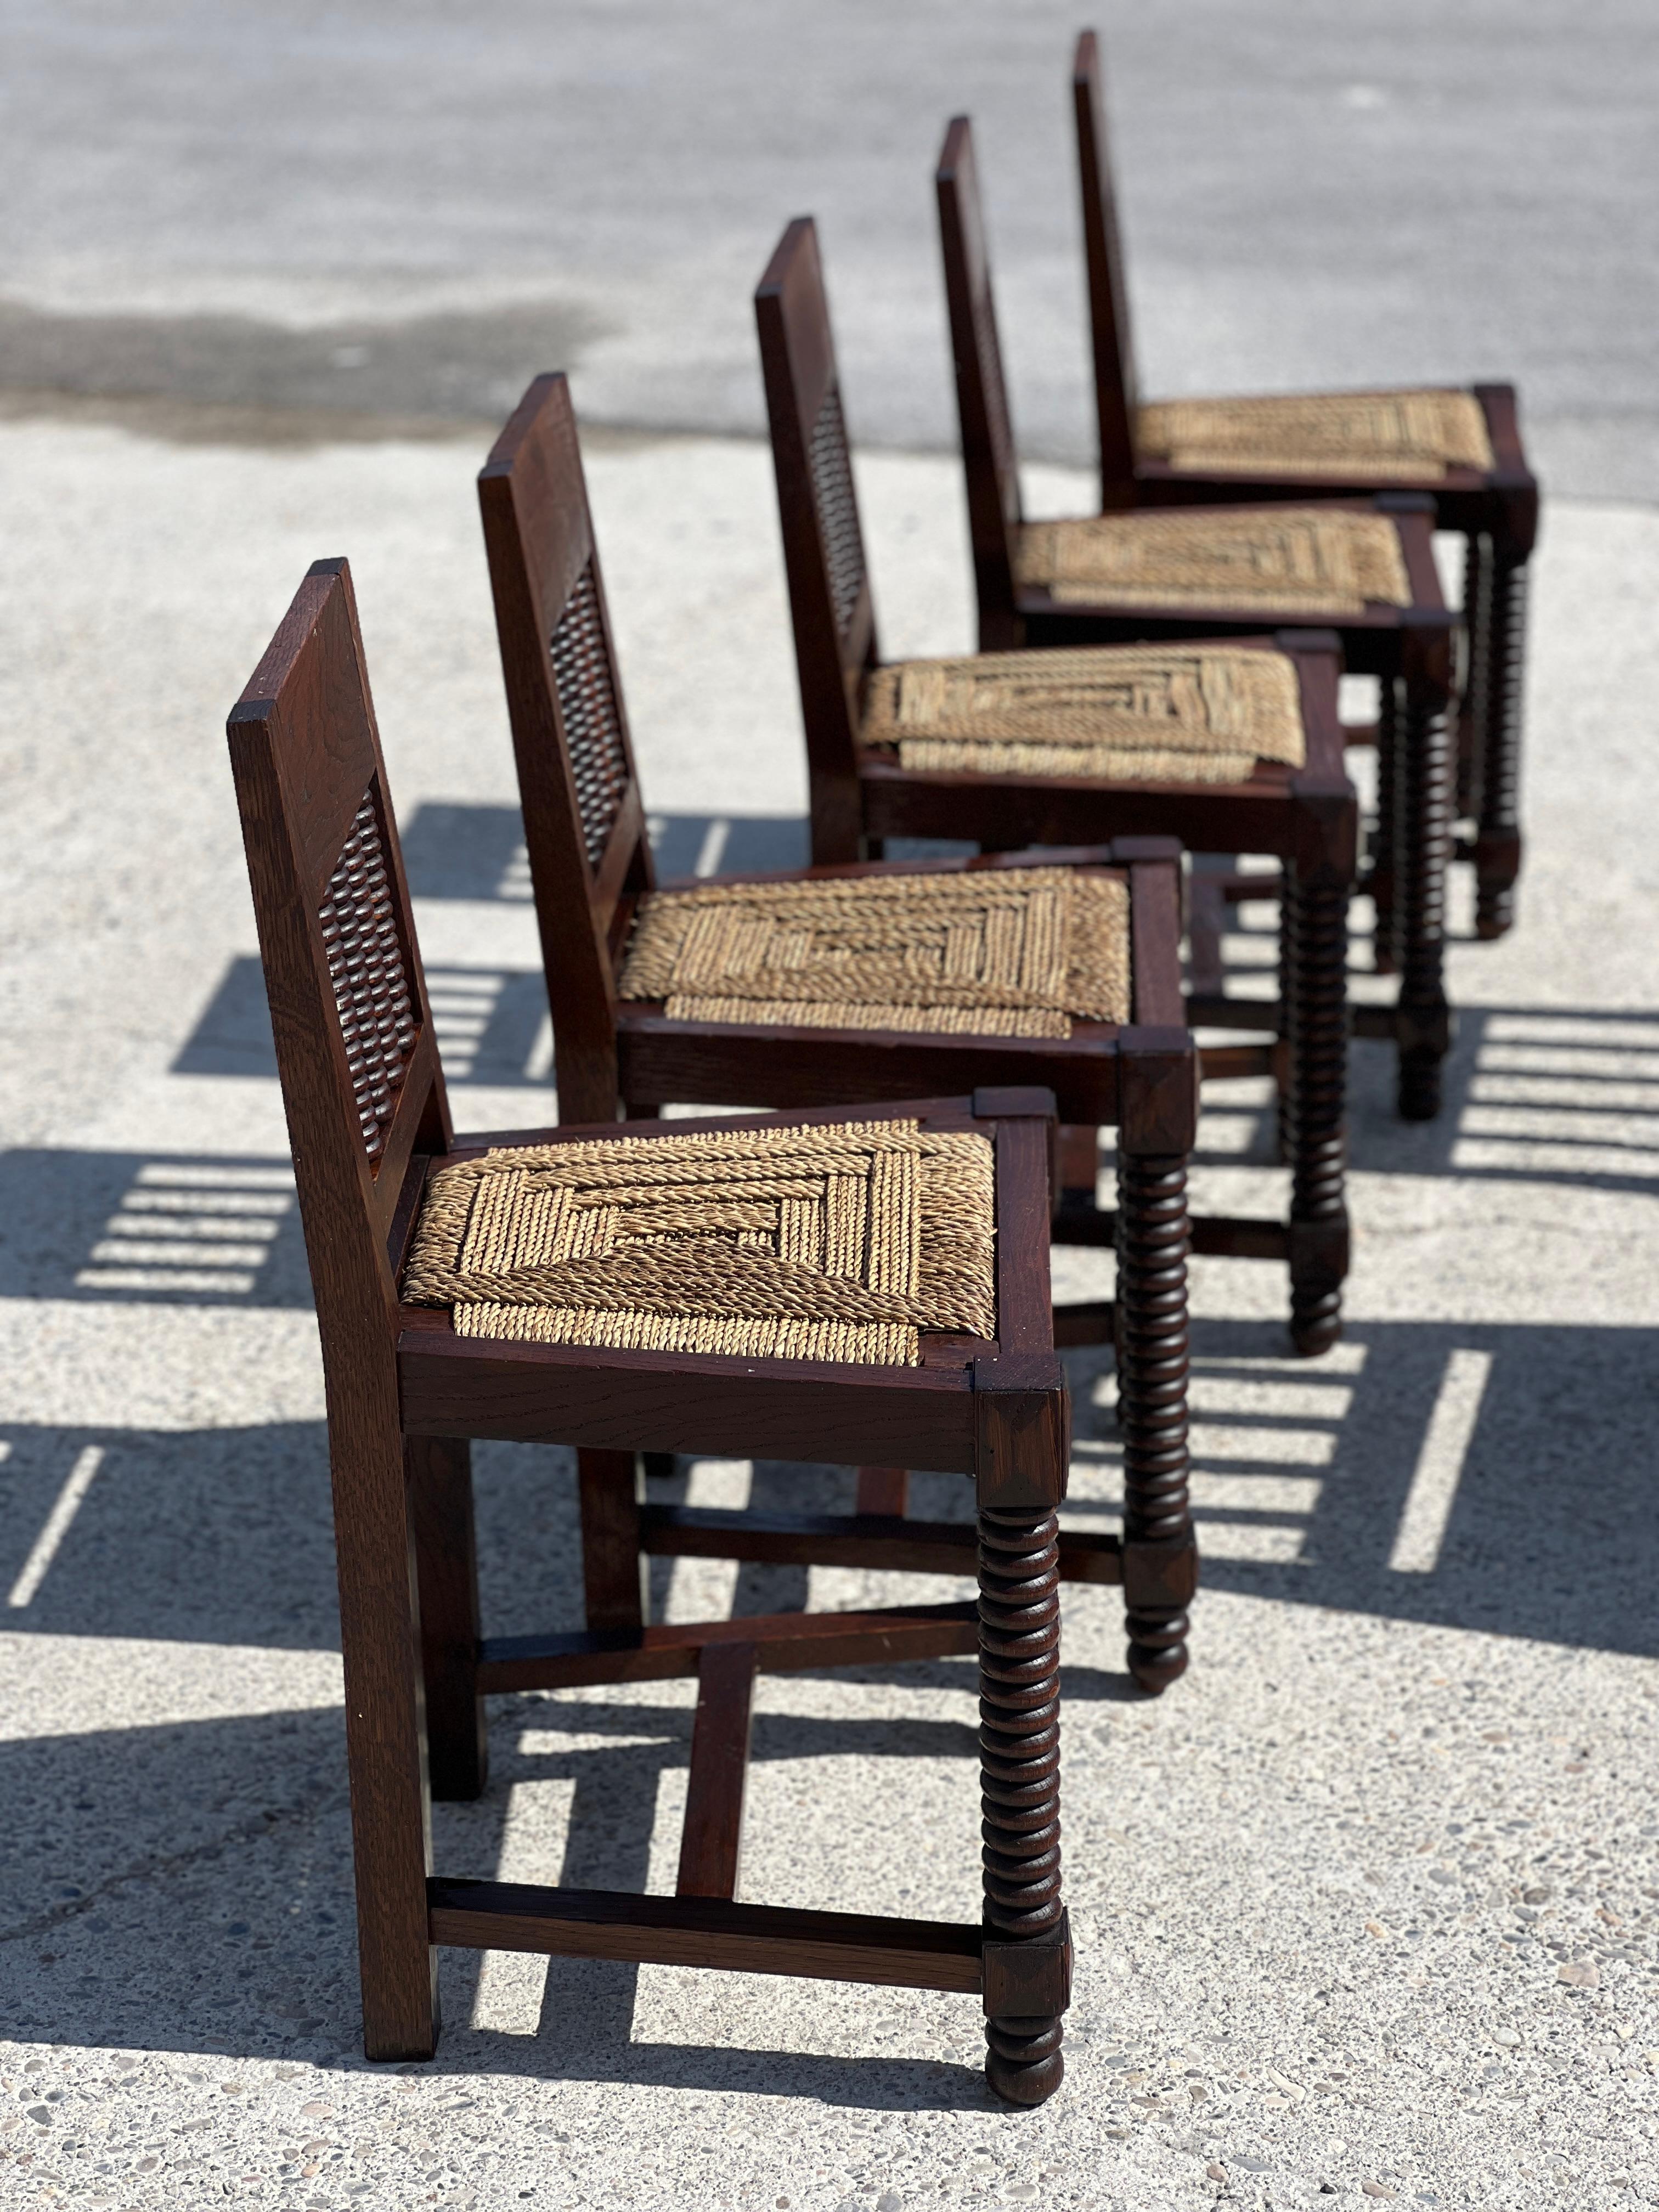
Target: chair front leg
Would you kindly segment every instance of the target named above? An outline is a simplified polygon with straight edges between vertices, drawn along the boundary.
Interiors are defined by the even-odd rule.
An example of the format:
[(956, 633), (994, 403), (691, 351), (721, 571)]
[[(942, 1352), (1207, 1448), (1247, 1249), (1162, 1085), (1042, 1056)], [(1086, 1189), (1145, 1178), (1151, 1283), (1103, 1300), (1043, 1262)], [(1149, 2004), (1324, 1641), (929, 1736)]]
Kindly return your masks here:
[(1296, 1156), (1297, 1107), (1297, 1091), (1298, 1067), (1295, 1043), (1297, 1003), (1297, 967), (1299, 948), (1292, 892), (1292, 862), (1285, 859), (1279, 907), (1279, 1029), (1273, 1053), (1275, 1088), (1275, 1157), (1282, 1164), (1292, 1161)]
[(1345, 1200), (1346, 1032), (1346, 975), (1348, 890), (1341, 882), (1308, 881), (1286, 860), (1285, 904), (1292, 949), (1285, 1017), (1293, 1069), (1291, 1088), (1296, 1106), (1289, 1152), (1292, 1171), (1290, 1242), (1292, 1340), (1297, 1352), (1310, 1357), (1326, 1351), (1340, 1335), (1341, 1285), (1347, 1271), (1349, 1237)]
[(1188, 1606), (1196, 1576), (1196, 1555), (1188, 1498), (1188, 1361), (1187, 1259), (1189, 1248), (1186, 1154), (1139, 1155), (1122, 1150), (1120, 1132), (1118, 1229), (1119, 1419), (1124, 1453), (1124, 1582), (1130, 1671), (1141, 1688), (1156, 1694), (1181, 1676), (1188, 1664)]
[(1376, 732), (1376, 812), (1370, 848), (1370, 863), (1366, 883), (1374, 904), (1373, 969), (1379, 975), (1396, 973), (1395, 907), (1396, 854), (1395, 850), (1396, 766), (1400, 738), (1400, 714), (1395, 679), (1386, 674), (1380, 680)]
[(1455, 812), (1460, 820), (1478, 819), (1481, 807), (1486, 713), (1491, 647), (1491, 540), (1482, 533), (1473, 530), (1465, 539), (1462, 609), (1466, 653), (1457, 730)]
[(1396, 1021), (1399, 1044), (1398, 1110), (1405, 1120), (1431, 1120), (1440, 1111), (1443, 1064), (1450, 1040), (1450, 1012), (1444, 987), (1445, 887), (1451, 836), (1452, 777), (1445, 689), (1425, 674), (1409, 670), (1404, 681), (1395, 782), (1396, 930), (1401, 978)]
[(1492, 562), (1489, 628), (1480, 777), (1480, 804), (1476, 842), (1477, 934), (1485, 940), (1500, 938), (1512, 927), (1515, 915), (1515, 887), (1521, 867), (1522, 848), (1518, 810), (1522, 739), (1528, 571), (1525, 556), (1495, 551)]
[(1012, 2102), (1035, 2106), (1053, 2093), (1063, 2076), (1063, 2014), (1068, 1993), (1070, 1953), (1060, 1895), (1058, 1521), (1054, 1511), (981, 1508), (978, 1514), (981, 1727), (988, 2078), (995, 2093)]

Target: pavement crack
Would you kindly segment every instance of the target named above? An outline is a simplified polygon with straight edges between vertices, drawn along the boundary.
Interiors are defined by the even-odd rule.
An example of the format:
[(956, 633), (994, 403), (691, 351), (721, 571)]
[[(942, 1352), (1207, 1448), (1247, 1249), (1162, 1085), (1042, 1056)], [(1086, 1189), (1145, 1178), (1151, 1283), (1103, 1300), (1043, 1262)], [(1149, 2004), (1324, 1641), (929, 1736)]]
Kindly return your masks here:
[(149, 1856), (109, 1876), (82, 1896), (60, 1901), (58, 1905), (11, 1926), (0, 1929), (0, 1945), (31, 1940), (75, 1921), (136, 1881), (165, 1879), (232, 1846), (258, 1842), (277, 1830), (313, 1818), (331, 1794), (326, 1790), (286, 1806), (272, 1808), (190, 1848), (170, 1854)]

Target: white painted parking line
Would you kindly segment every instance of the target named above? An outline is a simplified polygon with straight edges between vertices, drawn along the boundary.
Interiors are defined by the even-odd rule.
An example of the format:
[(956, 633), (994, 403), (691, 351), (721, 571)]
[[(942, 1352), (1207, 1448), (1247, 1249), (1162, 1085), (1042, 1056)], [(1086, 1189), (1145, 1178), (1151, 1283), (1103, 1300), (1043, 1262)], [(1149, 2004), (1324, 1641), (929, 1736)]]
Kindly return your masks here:
[(88, 1444), (79, 1455), (8, 1597), (9, 1608), (27, 1608), (37, 1592), (79, 1509), (104, 1457), (104, 1447)]
[(1436, 1567), (1492, 1364), (1491, 1353), (1460, 1348), (1450, 1352), (1398, 1528), (1389, 1563), (1391, 1571), (1431, 1573)]

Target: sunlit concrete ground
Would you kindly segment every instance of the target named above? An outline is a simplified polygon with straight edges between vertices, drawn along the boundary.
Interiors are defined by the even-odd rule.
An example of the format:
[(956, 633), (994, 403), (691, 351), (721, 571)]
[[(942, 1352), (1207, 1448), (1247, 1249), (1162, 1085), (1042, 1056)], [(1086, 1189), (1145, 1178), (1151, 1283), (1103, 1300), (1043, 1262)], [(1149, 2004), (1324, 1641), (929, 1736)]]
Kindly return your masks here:
[[(971, 1999), (448, 1953), (439, 2057), (390, 2072), (361, 2062), (321, 1382), (222, 736), (223, 719), (311, 559), (349, 555), (458, 1120), (486, 1127), (551, 1115), (550, 1056), (471, 482), (491, 428), (533, 369), (573, 368), (632, 719), (658, 854), (670, 871), (784, 864), (800, 853), (805, 784), (775, 530), (747, 295), (786, 216), (822, 216), (885, 650), (965, 647), (971, 618), (927, 174), (948, 112), (979, 118), (1015, 404), (1036, 507), (1083, 507), (1090, 452), (1065, 71), (1075, 19), (1059, 8), (527, 6), (333, 11), (0, 0), (10, 97), (0, 161), (0, 2205), (616, 2206), (900, 2211), (956, 2200), (1149, 2212), (1353, 2197), (1518, 2211), (1659, 2202), (1659, 1802), (1654, 1793), (1659, 990), (1655, 988), (1659, 435), (1652, 286), (1655, 52), (1641, 0), (1449, 11), (1420, 0), (1358, 0), (1341, 12), (1156, 0), (1106, 29), (1146, 381), (1162, 392), (1511, 374), (1551, 500), (1537, 572), (1521, 926), (1504, 945), (1454, 949), (1461, 1028), (1442, 1120), (1400, 1126), (1382, 1047), (1353, 1052), (1356, 1259), (1342, 1346), (1313, 1365), (1285, 1358), (1276, 1269), (1197, 1263), (1194, 1435), (1205, 1570), (1189, 1677), (1156, 1704), (1130, 1693), (1114, 1595), (1073, 1591), (1066, 1607), (1067, 1882), (1079, 1957), (1065, 2087), (1036, 2115), (988, 2100)], [(762, 1685), (743, 1895), (967, 1917), (977, 1911), (973, 1685), (966, 1663)], [(434, 1820), (446, 1869), (591, 1885), (672, 1887), (691, 1717), (685, 1685), (497, 1703), (489, 1795)], [(489, 1629), (576, 1624), (573, 1486), (562, 1454), (487, 1446), (477, 1452)], [(942, 1593), (938, 1583), (679, 1565), (653, 1592), (671, 1616)], [(1212, 1094), (1196, 1196), (1226, 1211), (1279, 1211), (1263, 1097), (1245, 1084)], [(1109, 1527), (1119, 1488), (1109, 1370), (1076, 1354), (1073, 1516)], [(848, 1471), (695, 1462), (676, 1490), (706, 1504), (848, 1502)], [(1240, 981), (1270, 961), (1267, 912), (1245, 907), (1228, 954)], [(1103, 1293), (1106, 1263), (1069, 1257), (1065, 1288)], [(966, 1511), (960, 1485), (920, 1482), (922, 1510)]]
[[(1354, 1050), (1357, 1257), (1344, 1344), (1315, 1365), (1283, 1357), (1277, 1270), (1218, 1261), (1195, 1267), (1198, 1496), (1206, 1565), (1190, 1676), (1156, 1705), (1129, 1694), (1114, 1595), (1073, 1592), (1066, 1609), (1068, 1883), (1080, 1952), (1066, 2087), (1038, 2115), (1006, 2113), (986, 2097), (971, 2000), (448, 1954), (444, 2045), (432, 2065), (386, 2074), (360, 2062), (320, 1377), (222, 734), (222, 718), (311, 556), (349, 550), (459, 1118), (484, 1127), (550, 1115), (549, 1054), (471, 482), (477, 440), (264, 452), (36, 422), (3, 431), (8, 817), (0, 1231), (7, 1836), (0, 2202), (366, 2203), (910, 2206), (953, 2196), (1085, 2207), (1293, 2203), (1324, 2190), (1495, 2207), (1657, 2201), (1659, 1808), (1653, 1798), (1656, 1070), (1651, 728), (1659, 519), (1630, 507), (1558, 505), (1540, 561), (1523, 917), (1508, 942), (1453, 953), (1462, 1024), (1443, 1120), (1408, 1131), (1392, 1119), (1387, 1053)], [(739, 441), (595, 439), (588, 459), (648, 805), (669, 866), (748, 865), (799, 849), (802, 775), (763, 449)], [(972, 1697), (966, 1664), (763, 1685), (743, 1894), (955, 1917), (976, 1909)], [(436, 1817), (443, 1867), (590, 1884), (672, 1886), (690, 1717), (684, 1685), (497, 1705), (489, 1797)], [(951, 648), (969, 635), (957, 475), (947, 459), (875, 455), (860, 466), (889, 649)], [(576, 1622), (570, 1470), (556, 1451), (479, 1449), (489, 1626)], [(1200, 1197), (1270, 1212), (1281, 1199), (1259, 1096), (1242, 1085), (1206, 1116)], [(873, 1582), (684, 1563), (657, 1581), (666, 1613), (856, 1601)], [(1109, 1526), (1119, 1479), (1104, 1363), (1076, 1356), (1078, 1521)], [(682, 1471), (692, 1498), (845, 1501), (847, 1472), (700, 1463)], [(933, 1478), (923, 1510), (966, 1511), (962, 1487)], [(1271, 943), (1246, 927), (1230, 948), (1242, 973)], [(1081, 483), (1049, 471), (1033, 495), (1075, 501)]]

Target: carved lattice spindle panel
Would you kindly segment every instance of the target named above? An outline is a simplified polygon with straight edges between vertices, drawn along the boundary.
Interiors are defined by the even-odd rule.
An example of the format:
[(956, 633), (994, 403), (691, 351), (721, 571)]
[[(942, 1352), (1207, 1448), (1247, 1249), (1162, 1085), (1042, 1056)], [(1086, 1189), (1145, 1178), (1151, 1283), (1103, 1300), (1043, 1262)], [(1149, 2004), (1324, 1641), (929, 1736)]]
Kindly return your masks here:
[(379, 1158), (416, 1042), (418, 1023), (412, 980), (397, 925), (395, 896), (377, 799), (372, 787), (357, 811), (318, 912), (364, 1148), (372, 1161)]
[(825, 394), (811, 431), (808, 459), (837, 629), (845, 635), (867, 573), (838, 387), (832, 384)]
[(574, 783), (586, 854), (590, 868), (598, 867), (628, 787), (629, 772), (620, 714), (601, 617), (591, 558), (584, 566), (553, 631), (550, 644), (552, 666)]

